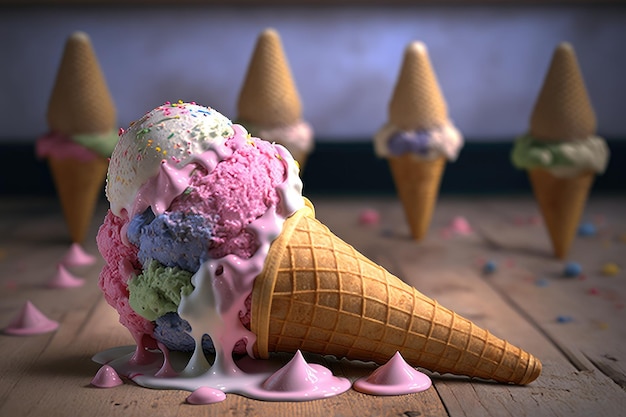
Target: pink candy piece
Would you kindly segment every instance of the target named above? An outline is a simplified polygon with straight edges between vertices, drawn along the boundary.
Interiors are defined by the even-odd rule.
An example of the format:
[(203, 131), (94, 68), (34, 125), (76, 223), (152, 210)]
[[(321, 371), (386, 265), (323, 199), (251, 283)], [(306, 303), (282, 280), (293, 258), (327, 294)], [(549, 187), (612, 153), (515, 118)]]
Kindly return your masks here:
[(59, 323), (48, 318), (29, 301), (27, 301), (18, 314), (3, 331), (5, 334), (21, 336), (26, 336), (47, 333), (55, 330), (59, 327)]
[(76, 243), (73, 243), (60, 262), (65, 266), (88, 266), (93, 264), (96, 262), (96, 258), (84, 251), (80, 244)]
[(453, 217), (453, 219), (449, 227), (453, 232), (462, 235), (467, 235), (472, 233), (473, 231), (468, 221), (464, 217), (460, 216)]
[(359, 223), (363, 225), (374, 225), (378, 224), (380, 220), (380, 216), (378, 212), (376, 210), (370, 209), (366, 209), (362, 210), (359, 216)]
[(53, 288), (62, 289), (79, 287), (84, 284), (84, 279), (76, 277), (69, 272), (62, 264), (58, 264), (56, 274), (48, 281), (47, 286), (49, 288)]
[(107, 365), (103, 365), (98, 371), (94, 377), (91, 382), (92, 385), (99, 388), (110, 388), (118, 386), (123, 384), (123, 382), (117, 373), (112, 367)]
[(226, 394), (221, 390), (205, 386), (204, 386), (197, 389), (190, 394), (186, 399), (187, 403), (195, 405), (199, 405), (216, 403), (225, 400)]
[(428, 376), (407, 364), (399, 352), (395, 352), (397, 353), (384, 365), (378, 368), (368, 377), (361, 378), (354, 382), (353, 388), (360, 392), (376, 395), (397, 395), (413, 393), (424, 391), (430, 387), (432, 382)]

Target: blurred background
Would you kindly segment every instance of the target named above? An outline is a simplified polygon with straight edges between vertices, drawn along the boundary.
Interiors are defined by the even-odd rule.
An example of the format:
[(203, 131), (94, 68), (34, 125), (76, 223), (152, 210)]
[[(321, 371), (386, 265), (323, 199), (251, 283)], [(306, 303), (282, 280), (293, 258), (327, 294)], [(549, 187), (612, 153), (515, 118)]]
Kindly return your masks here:
[[(599, 177), (598, 188), (622, 192), (626, 183), (620, 159), (626, 138), (626, 106), (621, 102), (626, 94), (626, 6), (621, 2), (474, 2), (430, 3), (399, 1), (365, 6), (326, 1), (317, 6), (292, 2), (287, 5), (227, 5), (226, 1), (207, 4), (163, 2), (153, 7), (131, 2), (114, 2), (103, 5), (88, 1), (52, 7), (53, 1), (0, 2), (0, 33), (4, 60), (0, 68), (0, 149), (10, 150), (22, 166), (28, 164), (46, 174), (31, 152), (35, 139), (47, 130), (45, 117), (47, 104), (67, 37), (77, 29), (86, 32), (90, 37), (117, 108), (120, 128), (166, 101), (195, 101), (215, 108), (230, 118), (236, 118), (236, 101), (258, 34), (270, 26), (278, 31), (303, 103), (304, 117), (315, 129), (317, 147), (304, 174), (307, 186), (324, 191), (344, 191), (357, 181), (361, 183), (347, 191), (393, 191), (386, 164), (374, 158), (370, 138), (387, 119), (387, 108), (406, 46), (416, 39), (425, 43), (453, 120), (468, 142), (456, 163), (450, 165), (442, 184), (442, 192), (495, 192), (527, 190), (524, 173), (513, 172), (507, 157), (514, 138), (527, 129), (530, 113), (557, 44), (566, 40), (574, 46), (598, 122), (598, 133), (608, 139), (613, 154), (604, 185)], [(49, 192), (47, 180), (34, 174), (31, 183), (16, 185), (9, 177), (17, 162), (0, 169), (0, 193)], [(467, 169), (484, 171), (467, 180)], [(361, 178), (365, 171), (374, 172), (369, 179)], [(324, 176), (334, 180), (324, 186)]]

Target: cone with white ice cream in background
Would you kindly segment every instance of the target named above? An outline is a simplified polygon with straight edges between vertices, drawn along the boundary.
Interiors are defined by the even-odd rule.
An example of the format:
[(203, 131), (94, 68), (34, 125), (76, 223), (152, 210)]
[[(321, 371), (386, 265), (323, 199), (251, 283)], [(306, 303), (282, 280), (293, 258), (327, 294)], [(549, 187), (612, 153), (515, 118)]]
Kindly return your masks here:
[(300, 97), (278, 32), (273, 29), (266, 29), (259, 36), (239, 95), (237, 108), (238, 114), (238, 122), (245, 126), (252, 135), (281, 144), (287, 148), (299, 164), (302, 170), (314, 146), (313, 131), (311, 127), (302, 117), (302, 106)]
[(89, 37), (84, 32), (75, 32), (67, 40), (48, 106), (47, 117), (49, 133), (39, 138), (36, 145), (38, 156), (47, 159), (69, 231), (72, 243), (80, 244), (84, 241), (90, 227), (97, 202), (104, 189), (104, 182), (108, 165), (108, 159), (118, 139), (118, 132), (116, 128), (116, 110)]
[(609, 152), (604, 140), (596, 136), (596, 117), (589, 99), (573, 46), (564, 42), (557, 46), (531, 116), (529, 133), (517, 139), (512, 156), (514, 165), (527, 170), (530, 181), (550, 238), (555, 256), (562, 259), (568, 255), (576, 233), (596, 173), (602, 173), (606, 168)]
[(387, 158), (398, 194), (402, 202), (406, 218), (409, 224), (412, 237), (418, 241), (424, 238), (428, 231), (439, 191), (440, 183), (445, 167), (446, 161), (456, 159), (463, 140), (461, 135), (449, 119), (446, 102), (441, 91), (425, 45), (420, 42), (413, 42), (406, 48), (402, 66), (389, 106), (389, 121), (375, 136), (375, 151), (378, 156)]

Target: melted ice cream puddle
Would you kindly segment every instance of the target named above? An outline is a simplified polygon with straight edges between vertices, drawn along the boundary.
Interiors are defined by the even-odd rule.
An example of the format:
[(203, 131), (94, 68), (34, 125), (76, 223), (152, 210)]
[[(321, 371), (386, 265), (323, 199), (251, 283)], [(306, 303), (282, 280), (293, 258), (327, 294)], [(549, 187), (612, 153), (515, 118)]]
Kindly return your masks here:
[(423, 391), (429, 388), (432, 383), (428, 376), (412, 367), (406, 362), (399, 352), (395, 352), (397, 353), (384, 365), (378, 368), (368, 377), (358, 379), (354, 384), (354, 389), (364, 393), (376, 395), (396, 395), (414, 393)]

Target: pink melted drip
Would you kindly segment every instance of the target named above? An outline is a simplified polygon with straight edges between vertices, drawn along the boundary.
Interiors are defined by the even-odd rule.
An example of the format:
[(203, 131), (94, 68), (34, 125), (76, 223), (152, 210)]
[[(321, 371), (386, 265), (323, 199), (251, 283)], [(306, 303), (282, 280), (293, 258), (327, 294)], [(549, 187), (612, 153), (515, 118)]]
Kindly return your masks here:
[(298, 350), (290, 362), (266, 379), (262, 386), (263, 389), (276, 393), (277, 398), (280, 398), (280, 393), (288, 393), (296, 398), (300, 396), (305, 397), (310, 396), (315, 398), (319, 398), (332, 395), (345, 391), (345, 385), (348, 381), (334, 376), (329, 370), (320, 365), (307, 363), (299, 350)]
[(60, 262), (65, 266), (87, 266), (92, 265), (96, 262), (96, 258), (85, 251), (79, 243), (73, 243)]
[(407, 364), (399, 352), (395, 352), (397, 353), (384, 365), (378, 368), (368, 377), (358, 379), (352, 387), (359, 392), (376, 395), (397, 395), (413, 393), (424, 391), (430, 387), (432, 383), (429, 377)]
[(103, 365), (98, 371), (94, 377), (91, 382), (92, 385), (99, 388), (110, 388), (118, 386), (123, 384), (123, 382), (113, 367), (107, 365)]
[(202, 386), (191, 393), (186, 399), (187, 403), (195, 405), (213, 404), (214, 403), (220, 402), (226, 399), (226, 394), (221, 390), (205, 386)]
[(171, 363), (169, 350), (166, 346), (159, 342), (156, 343), (163, 354), (163, 363), (160, 369), (155, 375), (157, 377), (174, 377), (178, 376), (178, 372), (175, 371)]
[(48, 281), (46, 286), (49, 288), (63, 289), (80, 287), (80, 286), (84, 285), (84, 279), (72, 275), (61, 263), (57, 265), (57, 271), (53, 277)]
[(56, 330), (59, 325), (59, 323), (48, 318), (29, 301), (27, 301), (18, 314), (4, 330), (5, 334), (24, 336), (34, 335), (46, 333)]

